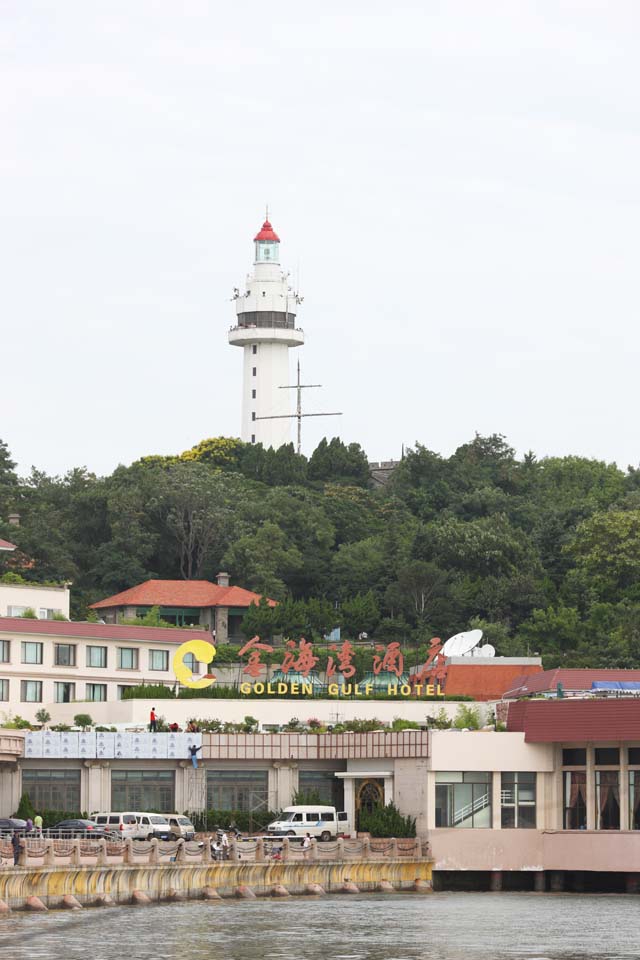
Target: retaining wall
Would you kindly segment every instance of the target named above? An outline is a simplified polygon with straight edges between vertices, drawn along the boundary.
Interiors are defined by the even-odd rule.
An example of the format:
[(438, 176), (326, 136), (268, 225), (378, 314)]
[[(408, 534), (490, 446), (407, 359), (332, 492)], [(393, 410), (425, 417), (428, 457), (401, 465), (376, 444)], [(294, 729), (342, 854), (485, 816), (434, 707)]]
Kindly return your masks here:
[(282, 885), (291, 893), (304, 893), (307, 883), (319, 884), (327, 892), (337, 892), (346, 880), (352, 881), (363, 891), (375, 889), (380, 882), (387, 881), (397, 889), (410, 889), (417, 879), (431, 882), (431, 860), (402, 858), (376, 861), (318, 862), (218, 863), (155, 865), (122, 865), (77, 867), (7, 868), (0, 871), (0, 898), (12, 908), (22, 908), (28, 897), (36, 896), (48, 907), (57, 907), (66, 895), (73, 895), (82, 904), (91, 904), (97, 897), (108, 895), (117, 903), (129, 903), (135, 890), (143, 891), (152, 901), (167, 898), (172, 891), (188, 899), (202, 897), (205, 886), (216, 889), (221, 896), (233, 896), (237, 887), (248, 886), (258, 895), (269, 895), (273, 886)]

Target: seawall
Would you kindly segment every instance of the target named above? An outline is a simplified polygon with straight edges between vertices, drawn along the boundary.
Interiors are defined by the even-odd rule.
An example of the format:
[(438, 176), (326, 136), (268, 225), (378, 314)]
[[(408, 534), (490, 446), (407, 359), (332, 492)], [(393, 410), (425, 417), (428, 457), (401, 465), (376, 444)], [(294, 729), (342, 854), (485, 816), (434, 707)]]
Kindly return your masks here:
[(89, 905), (101, 897), (110, 897), (115, 903), (131, 903), (133, 891), (143, 891), (151, 901), (164, 899), (176, 894), (187, 899), (201, 898), (205, 888), (213, 888), (223, 897), (233, 897), (238, 887), (249, 887), (258, 896), (268, 896), (275, 886), (281, 885), (292, 894), (304, 894), (307, 884), (318, 884), (327, 892), (338, 892), (347, 880), (353, 882), (363, 891), (372, 891), (385, 880), (398, 890), (413, 888), (416, 880), (431, 882), (432, 863), (426, 859), (394, 859), (338, 862), (334, 861), (312, 862), (222, 863), (139, 865), (117, 865), (72, 867), (8, 868), (0, 871), (0, 899), (12, 909), (22, 909), (29, 897), (38, 897), (47, 907), (61, 906), (62, 898), (71, 894), (83, 905)]

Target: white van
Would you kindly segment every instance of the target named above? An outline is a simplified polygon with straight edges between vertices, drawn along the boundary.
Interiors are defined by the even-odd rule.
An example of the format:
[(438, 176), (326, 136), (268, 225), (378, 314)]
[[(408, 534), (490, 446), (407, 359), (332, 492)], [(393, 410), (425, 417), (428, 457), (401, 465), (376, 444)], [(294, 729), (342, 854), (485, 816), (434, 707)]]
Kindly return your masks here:
[(182, 838), (187, 841), (193, 840), (195, 836), (195, 828), (192, 822), (185, 816), (177, 814), (167, 814), (166, 818), (174, 838)]
[(342, 835), (349, 834), (351, 829), (346, 812), (338, 812), (334, 806), (309, 805), (285, 807), (278, 818), (267, 826), (267, 834), (271, 836), (304, 836), (308, 833), (322, 841), (328, 841)]
[(106, 830), (118, 835), (122, 839), (133, 838), (137, 836), (138, 826), (136, 816), (132, 813), (109, 812), (92, 814), (89, 819), (102, 827)]
[(108, 829), (118, 833), (122, 839), (133, 838), (131, 839), (145, 840), (155, 838), (169, 840), (174, 839), (168, 819), (162, 815), (144, 812), (110, 812), (93, 814), (89, 819), (97, 824), (103, 825)]

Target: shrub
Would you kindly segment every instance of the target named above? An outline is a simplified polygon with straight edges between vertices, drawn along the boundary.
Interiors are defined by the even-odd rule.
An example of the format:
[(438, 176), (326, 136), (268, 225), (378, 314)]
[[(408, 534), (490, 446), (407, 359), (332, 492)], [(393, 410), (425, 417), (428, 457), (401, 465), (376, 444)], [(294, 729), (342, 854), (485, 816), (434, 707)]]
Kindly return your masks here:
[(383, 807), (378, 807), (369, 812), (360, 810), (358, 830), (369, 832), (372, 837), (397, 838), (410, 838), (416, 836), (416, 823), (415, 818), (404, 816), (400, 813), (394, 803), (390, 803)]
[[(173, 687), (162, 684), (138, 684), (138, 685), (127, 687), (122, 691), (122, 700), (135, 699), (149, 699), (153, 700), (168, 699), (175, 699), (175, 693)], [(202, 691), (192, 691), (196, 693)]]
[(31, 619), (37, 619), (37, 614), (34, 608), (28, 607), (23, 612), (21, 616), (22, 618)]
[(16, 814), (16, 817), (24, 820), (31, 819), (35, 816), (36, 812), (31, 801), (29, 794), (26, 792), (21, 796)]
[(478, 730), (480, 727), (480, 719), (477, 707), (460, 704), (457, 710), (456, 716), (453, 724), (456, 729), (461, 729)]
[(51, 714), (44, 708), (42, 708), (37, 711), (35, 715), (35, 719), (44, 727), (51, 719)]
[(86, 731), (93, 726), (93, 722), (92, 717), (88, 714), (84, 713), (80, 713), (74, 716), (74, 725), (81, 727), (83, 731), (87, 732)]

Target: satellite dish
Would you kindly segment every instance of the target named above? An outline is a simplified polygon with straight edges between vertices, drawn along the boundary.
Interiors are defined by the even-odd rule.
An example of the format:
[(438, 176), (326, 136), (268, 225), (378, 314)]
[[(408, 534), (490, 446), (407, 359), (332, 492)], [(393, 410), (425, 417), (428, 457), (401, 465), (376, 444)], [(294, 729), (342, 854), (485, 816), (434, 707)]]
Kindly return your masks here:
[(491, 658), (495, 657), (496, 652), (494, 647), (490, 644), (486, 644), (483, 646), (478, 648), (474, 651), (476, 656), (486, 658)]
[(455, 635), (448, 639), (444, 645), (441, 652), (444, 657), (463, 656), (471, 652), (479, 643), (483, 635), (483, 631), (479, 629), (463, 632)]

